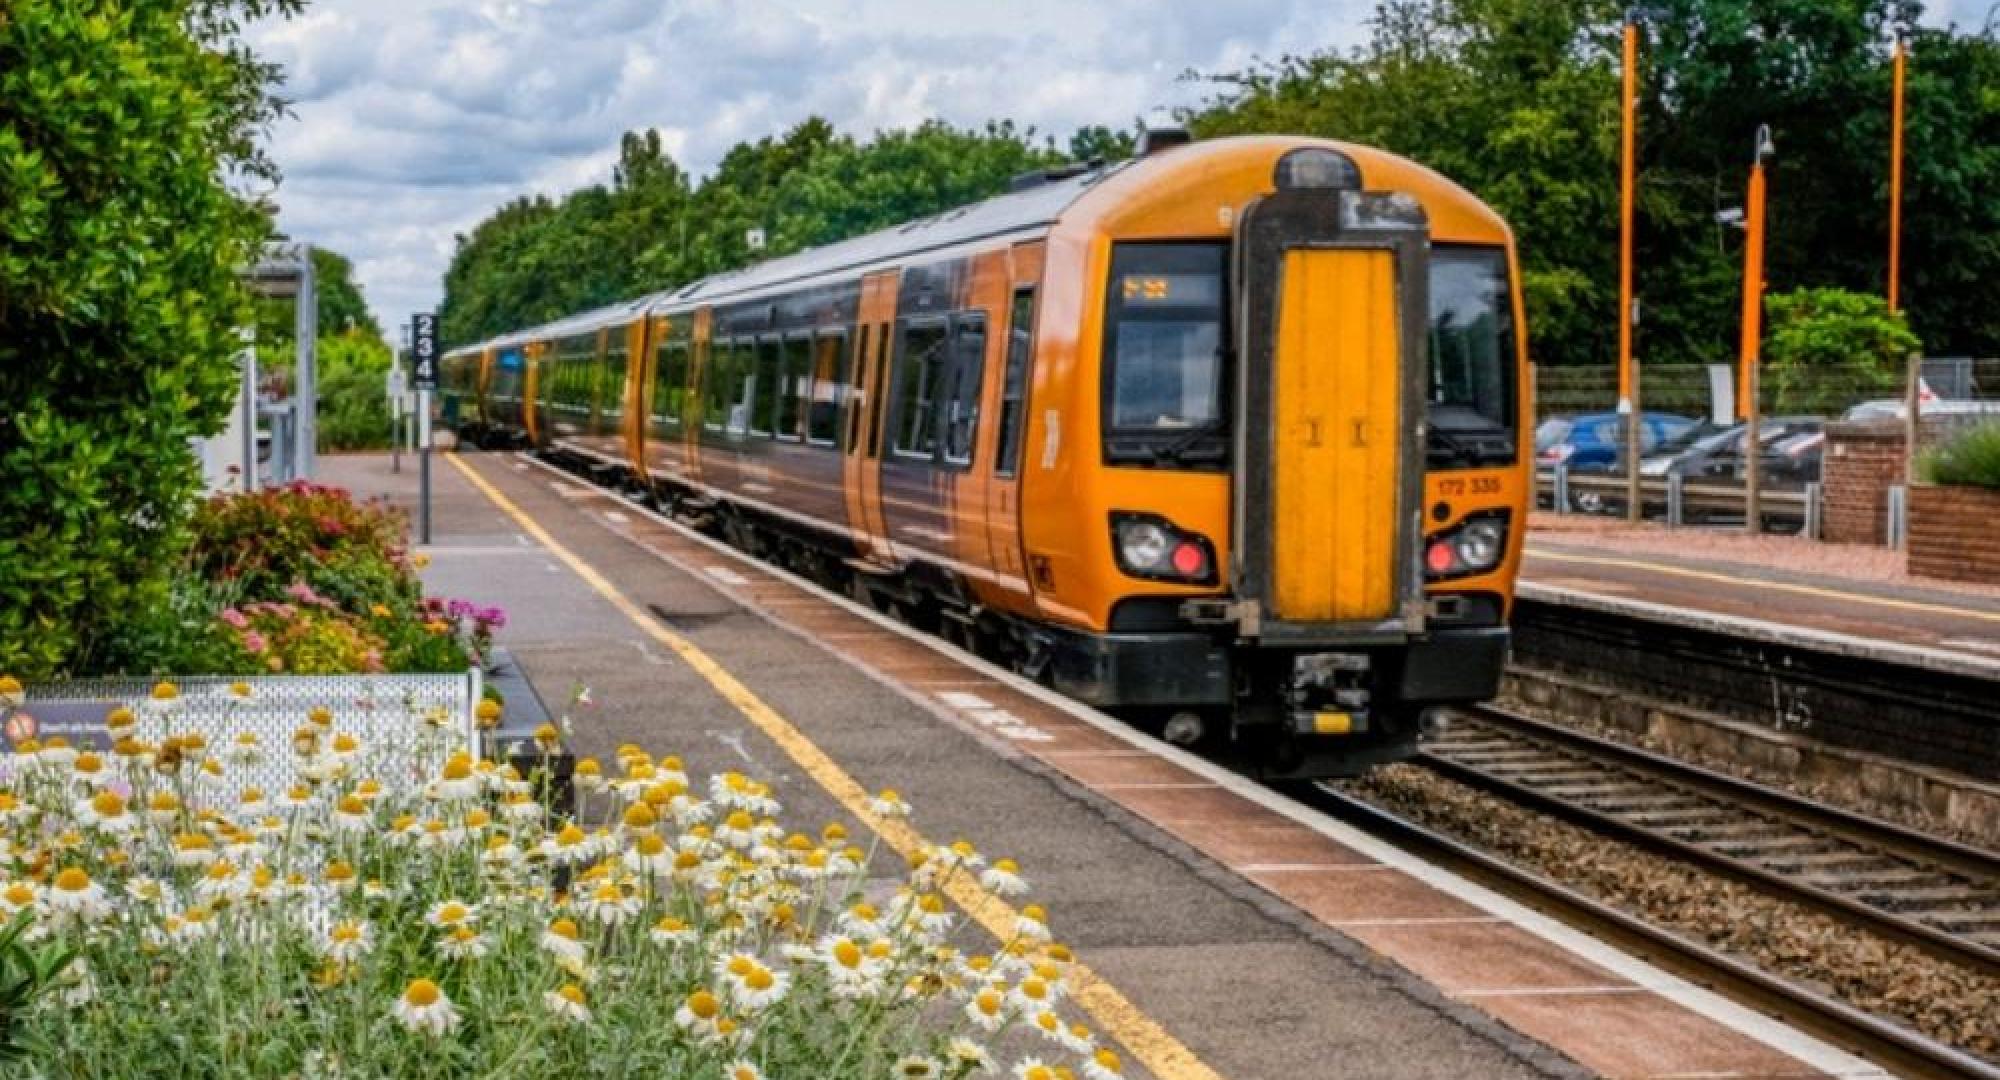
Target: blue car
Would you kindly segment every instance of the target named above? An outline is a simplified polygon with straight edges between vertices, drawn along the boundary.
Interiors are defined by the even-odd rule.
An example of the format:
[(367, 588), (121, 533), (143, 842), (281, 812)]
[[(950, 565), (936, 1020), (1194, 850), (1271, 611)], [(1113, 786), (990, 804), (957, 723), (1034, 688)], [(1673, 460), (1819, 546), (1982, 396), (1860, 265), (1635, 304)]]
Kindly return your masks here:
[[(1621, 416), (1614, 411), (1573, 416), (1555, 416), (1544, 420), (1536, 429), (1537, 465), (1544, 467), (1566, 466), (1573, 470), (1616, 470), (1623, 460), (1624, 430)], [(1673, 414), (1649, 412), (1641, 414), (1641, 454), (1695, 426), (1695, 419)]]

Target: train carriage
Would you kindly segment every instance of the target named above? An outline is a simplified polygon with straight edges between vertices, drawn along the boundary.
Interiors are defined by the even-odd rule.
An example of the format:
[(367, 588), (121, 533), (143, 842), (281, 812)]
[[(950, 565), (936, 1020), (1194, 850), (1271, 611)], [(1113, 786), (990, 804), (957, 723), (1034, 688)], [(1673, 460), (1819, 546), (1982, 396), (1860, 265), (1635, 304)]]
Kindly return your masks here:
[(1152, 146), (1133, 161), (1026, 176), (1005, 196), (476, 346), (486, 361), (485, 422), (557, 455), (616, 468), (678, 513), (955, 636), (1074, 696), (1162, 726), (1169, 738), (1225, 745), (1270, 776), (1337, 776), (1409, 754), (1430, 709), (1492, 696), (1500, 678), (1529, 481), (1522, 441), (1526, 357), (1512, 239), (1503, 221), (1469, 193), (1415, 163), (1359, 146), (1301, 138), (1254, 137)]

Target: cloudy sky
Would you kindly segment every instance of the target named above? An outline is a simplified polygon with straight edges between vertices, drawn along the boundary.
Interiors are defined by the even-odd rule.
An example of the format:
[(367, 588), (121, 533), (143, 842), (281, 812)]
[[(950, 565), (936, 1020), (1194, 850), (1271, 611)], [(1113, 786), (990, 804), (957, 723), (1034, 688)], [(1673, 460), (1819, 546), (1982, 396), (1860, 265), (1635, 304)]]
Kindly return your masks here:
[[(1240, 70), (1255, 59), (1359, 42), (1373, 0), (986, 0), (438, 0), (317, 0), (302, 18), (258, 27), (252, 39), (266, 57), (285, 66), (295, 113), (273, 132), (272, 150), (284, 170), (280, 226), (293, 236), (352, 256), (371, 306), (386, 325), (436, 305), (454, 239), (506, 200), (530, 190), (555, 194), (609, 178), (621, 132), (655, 126), (682, 167), (701, 176), (736, 142), (779, 132), (815, 112), (860, 134), (938, 117), (963, 126), (1005, 116), (1062, 139), (1082, 124), (1128, 125), (1133, 118), (1202, 96), (1183, 72)], [(1967, 14), (1987, 0), (1955, 0)]]

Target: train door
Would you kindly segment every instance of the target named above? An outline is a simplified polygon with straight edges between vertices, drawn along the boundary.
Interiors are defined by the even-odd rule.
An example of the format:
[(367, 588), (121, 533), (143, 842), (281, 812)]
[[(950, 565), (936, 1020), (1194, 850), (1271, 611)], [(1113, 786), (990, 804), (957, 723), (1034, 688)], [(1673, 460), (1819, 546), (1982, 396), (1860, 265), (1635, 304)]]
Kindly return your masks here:
[(520, 402), (522, 421), (530, 446), (541, 445), (541, 421), (539, 403), (541, 392), (542, 369), (546, 362), (547, 343), (528, 344), (524, 350), (525, 369)]
[(1031, 593), (1025, 569), (1021, 531), (1019, 477), (1029, 400), (1039, 285), (1044, 257), (1042, 242), (1018, 245), (1011, 254), (1012, 286), (998, 333), (1002, 346), (991, 475), (985, 497), (985, 527), (998, 589), (1026, 600)]
[(886, 388), (889, 329), (893, 323), (899, 280), (895, 270), (864, 277), (850, 364), (852, 389), (845, 425), (843, 485), (847, 503), (849, 523), (857, 538), (856, 544), (863, 558), (887, 564), (893, 559), (881, 502), (882, 408)]

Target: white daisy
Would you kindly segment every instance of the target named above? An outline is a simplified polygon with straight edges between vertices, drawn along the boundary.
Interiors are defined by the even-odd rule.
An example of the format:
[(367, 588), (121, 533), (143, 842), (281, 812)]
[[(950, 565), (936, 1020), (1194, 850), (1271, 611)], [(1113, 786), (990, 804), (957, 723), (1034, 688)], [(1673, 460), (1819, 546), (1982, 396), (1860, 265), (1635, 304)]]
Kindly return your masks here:
[(478, 917), (476, 906), (455, 900), (448, 900), (433, 906), (425, 917), (425, 921), (435, 927), (447, 929), (464, 924), (468, 925), (476, 922)]
[(487, 940), (470, 926), (461, 924), (450, 929), (436, 944), (440, 953), (450, 959), (477, 959), (487, 954), (489, 947)]
[(557, 990), (546, 993), (543, 997), (545, 1004), (554, 1015), (567, 1022), (581, 1024), (589, 1023), (592, 1017), (583, 988), (575, 983), (566, 983)]
[(943, 1074), (943, 1065), (938, 1059), (929, 1056), (907, 1055), (894, 1062), (890, 1070), (891, 1080), (936, 1080)]
[(410, 982), (393, 1007), (393, 1015), (409, 1030), (434, 1036), (441, 1036), (454, 1028), (461, 1018), (450, 1000), (436, 983), (428, 979), (419, 978)]
[(48, 908), (58, 915), (72, 917), (86, 922), (100, 919), (112, 913), (112, 906), (104, 888), (92, 880), (87, 872), (79, 867), (68, 867), (58, 873), (43, 899)]
[(1018, 866), (1012, 859), (1002, 858), (995, 861), (980, 874), (981, 884), (989, 890), (1003, 897), (1011, 897), (1021, 895), (1028, 891), (1027, 883), (1020, 875)]
[(988, 1051), (983, 1045), (963, 1037), (953, 1037), (947, 1045), (947, 1054), (954, 1064), (955, 1069), (967, 1073), (974, 1071), (991, 1071), (995, 1062)]
[(575, 922), (567, 918), (559, 918), (554, 920), (540, 938), (541, 946), (561, 960), (573, 963), (581, 963), (586, 957), (587, 947), (580, 939), (580, 932)]
[(321, 953), (327, 960), (340, 964), (350, 964), (373, 949), (372, 929), (368, 923), (358, 920), (344, 920), (335, 923), (326, 930), (320, 943)]
[(1082, 1062), (1082, 1071), (1087, 1080), (1123, 1080), (1122, 1064), (1117, 1054), (1108, 1048), (1100, 1048)]

